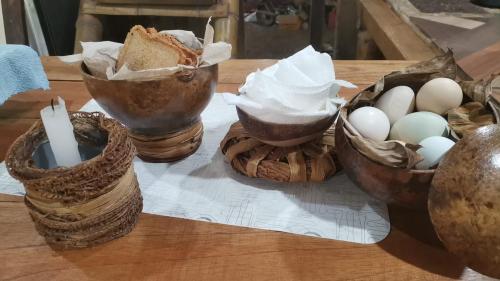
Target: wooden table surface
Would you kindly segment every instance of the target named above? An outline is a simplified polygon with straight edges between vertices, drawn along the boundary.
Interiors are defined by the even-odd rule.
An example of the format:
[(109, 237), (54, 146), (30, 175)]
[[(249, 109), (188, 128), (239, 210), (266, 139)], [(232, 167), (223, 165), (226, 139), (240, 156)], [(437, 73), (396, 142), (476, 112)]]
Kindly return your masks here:
[[(136, 228), (126, 237), (89, 249), (58, 251), (48, 246), (42, 237), (38, 235), (24, 205), (22, 197), (0, 195), (0, 280), (164, 280), (444, 280), (453, 279), (484, 280), (485, 277), (467, 268), (455, 257), (444, 250), (437, 239), (427, 215), (390, 206), (391, 231), (387, 238), (378, 244), (364, 245), (276, 232), (224, 225), (146, 214), (142, 214)], [(3, 160), (8, 146), (39, 117), (39, 110), (50, 103), (50, 99), (59, 95), (65, 99), (70, 110), (77, 110), (88, 101), (90, 97), (80, 77), (77, 66), (64, 65), (55, 58), (43, 58), (45, 69), (51, 82), (51, 91), (34, 91), (16, 95), (0, 107), (0, 160)], [(337, 77), (353, 82), (362, 89), (384, 74), (400, 69), (412, 63), (407, 61), (335, 61)], [(273, 64), (273, 60), (233, 60), (221, 64), (217, 91), (235, 91), (249, 72)], [(343, 91), (343, 95), (350, 98), (356, 91)]]

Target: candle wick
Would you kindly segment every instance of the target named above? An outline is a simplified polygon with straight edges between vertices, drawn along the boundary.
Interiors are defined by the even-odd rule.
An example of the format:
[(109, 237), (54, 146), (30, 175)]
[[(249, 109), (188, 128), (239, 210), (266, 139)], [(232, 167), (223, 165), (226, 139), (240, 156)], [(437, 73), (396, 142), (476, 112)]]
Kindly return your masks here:
[(54, 106), (54, 101), (55, 100), (51, 99), (51, 106), (53, 111), (55, 111)]

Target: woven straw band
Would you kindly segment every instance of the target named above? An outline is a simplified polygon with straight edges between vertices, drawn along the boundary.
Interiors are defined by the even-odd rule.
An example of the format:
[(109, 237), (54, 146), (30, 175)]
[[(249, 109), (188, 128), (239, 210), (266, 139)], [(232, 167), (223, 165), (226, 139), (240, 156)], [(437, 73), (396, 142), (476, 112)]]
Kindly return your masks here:
[(235, 170), (247, 176), (252, 177), (263, 178), (275, 181), (288, 182), (324, 181), (329, 177), (335, 174), (337, 167), (334, 151), (334, 143), (335, 143), (333, 127), (326, 131), (323, 136), (317, 139), (301, 145), (289, 147), (277, 147), (265, 144), (247, 134), (240, 122), (236, 122), (232, 126), (220, 145), (222, 152)]
[(39, 233), (44, 236), (48, 243), (65, 248), (90, 246), (111, 240), (129, 233), (135, 225), (142, 208), (142, 198), (133, 168), (132, 161), (135, 154), (135, 148), (127, 135), (126, 129), (114, 120), (106, 118), (101, 114), (77, 112), (70, 115), (78, 142), (104, 148), (100, 155), (69, 168), (42, 169), (32, 166), (31, 156), (38, 146), (47, 139), (41, 122), (37, 122), (30, 130), (16, 140), (7, 153), (6, 162), (10, 174), (22, 182), (26, 190), (25, 203)]
[(61, 245), (67, 247), (85, 247), (109, 241), (122, 236), (130, 232), (136, 224), (138, 216), (142, 210), (142, 198), (132, 166), (130, 170), (114, 187), (111, 191), (86, 203), (77, 205), (68, 206), (58, 203), (46, 203), (35, 200), (27, 195), (25, 198), (25, 203), (29, 208), (29, 212), (36, 225), (38, 232), (44, 236), (49, 243)]
[(200, 120), (188, 128), (181, 131), (160, 136), (149, 136), (136, 134), (129, 132), (131, 138), (138, 151), (139, 157), (144, 160), (150, 162), (170, 162), (182, 159), (194, 153), (199, 147), (201, 143), (203, 134), (203, 126)]
[(28, 189), (27, 188), (25, 198), (26, 202), (30, 204), (46, 216), (53, 216), (56, 220), (57, 217), (72, 216), (79, 218), (88, 218), (95, 217), (106, 211), (110, 205), (119, 204), (126, 199), (130, 197), (136, 190), (130, 187), (134, 185), (134, 175), (133, 166), (131, 166), (125, 175), (114, 183), (110, 185), (109, 192), (102, 195), (89, 201), (84, 203), (68, 204), (64, 204), (56, 200), (46, 200), (45, 198), (41, 197), (39, 192), (33, 192)]

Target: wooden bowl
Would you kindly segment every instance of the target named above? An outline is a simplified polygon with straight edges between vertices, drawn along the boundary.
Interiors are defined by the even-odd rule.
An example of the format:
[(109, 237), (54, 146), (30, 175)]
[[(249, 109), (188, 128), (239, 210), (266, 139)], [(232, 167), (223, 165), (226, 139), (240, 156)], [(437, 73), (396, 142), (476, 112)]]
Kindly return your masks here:
[(262, 142), (271, 145), (281, 147), (286, 147), (298, 145), (310, 141), (319, 137), (332, 125), (337, 115), (330, 116), (311, 123), (301, 124), (279, 124), (262, 121), (247, 113), (243, 110), (237, 107), (237, 112), (240, 122), (248, 133), (248, 134)]
[[(345, 172), (354, 183), (360, 188), (372, 196), (389, 204), (393, 204), (412, 209), (427, 211), (427, 206), (428, 194), (435, 171), (435, 169), (423, 170), (409, 169), (390, 167), (374, 161), (359, 152), (352, 144), (346, 135), (344, 129), (345, 120), (340, 116), (336, 122), (335, 139), (335, 145), (338, 158)], [(488, 103), (488, 109), (492, 109), (495, 105), (492, 103)], [(469, 102), (466, 98), (463, 102)]]
[(171, 133), (181, 131), (199, 122), (201, 113), (208, 104), (215, 90), (218, 77), (218, 66), (216, 65), (185, 71), (160, 79), (143, 81), (111, 80), (102, 79), (91, 75), (84, 63), (81, 64), (81, 72), (84, 81), (90, 94), (105, 111), (125, 125), (135, 135), (160, 136)]
[(345, 134), (344, 129), (344, 122), (342, 118), (338, 118), (335, 130), (335, 145), (338, 159), (350, 179), (360, 188), (372, 196), (385, 202), (398, 205), (412, 209), (423, 210), (427, 209), (427, 201), (430, 184), (434, 174), (434, 170), (415, 170), (395, 168), (383, 165), (372, 160), (363, 155), (354, 148)]

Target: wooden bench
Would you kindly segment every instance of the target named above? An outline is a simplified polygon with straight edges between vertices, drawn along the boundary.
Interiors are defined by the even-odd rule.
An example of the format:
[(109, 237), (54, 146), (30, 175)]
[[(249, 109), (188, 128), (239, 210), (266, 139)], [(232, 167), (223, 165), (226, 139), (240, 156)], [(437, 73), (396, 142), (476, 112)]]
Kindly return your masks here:
[[(154, 4), (130, 4), (137, 1), (124, 0), (115, 2), (124, 2), (128, 4), (113, 4), (97, 2), (96, 0), (81, 0), (80, 7), (80, 13), (76, 25), (75, 48), (74, 46), (75, 53), (81, 52), (81, 47), (80, 42), (91, 41), (102, 41), (103, 25), (98, 15), (129, 16), (150, 16), (177, 17), (214, 18), (215, 37), (215, 41), (224, 41), (229, 43), (233, 46), (232, 51), (233, 55), (237, 54), (238, 48), (239, 3), (239, 0), (223, 0), (219, 1), (215, 4), (206, 6), (202, 5), (194, 5), (197, 1), (187, 1), (182, 5)], [(177, 3), (180, 1), (176, 0), (172, 3)], [(164, 0), (161, 2), (170, 2)]]

